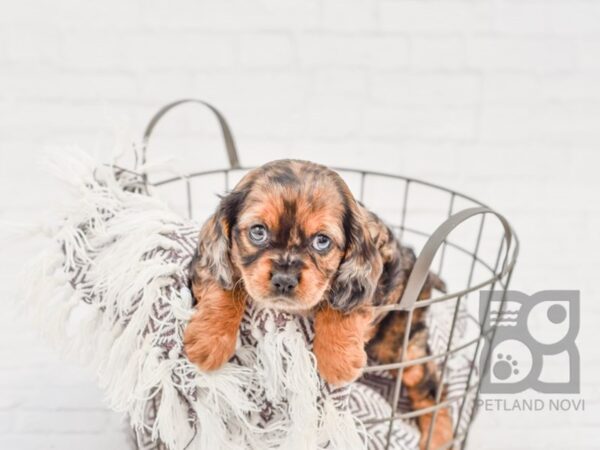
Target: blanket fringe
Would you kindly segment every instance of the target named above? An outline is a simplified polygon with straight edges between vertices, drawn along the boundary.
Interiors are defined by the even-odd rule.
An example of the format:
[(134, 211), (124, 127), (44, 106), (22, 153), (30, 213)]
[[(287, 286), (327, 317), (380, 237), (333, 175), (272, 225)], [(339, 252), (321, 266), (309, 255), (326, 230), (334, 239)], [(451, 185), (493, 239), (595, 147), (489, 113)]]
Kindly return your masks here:
[[(284, 330), (276, 330), (273, 318), (266, 323), (271, 327), (254, 348), (240, 348), (237, 354), (245, 366), (229, 363), (216, 373), (202, 373), (183, 356), (182, 331), (193, 311), (190, 290), (185, 286), (176, 286), (173, 280), (185, 278), (185, 268), (155, 250), (179, 250), (176, 242), (168, 237), (186, 225), (157, 198), (127, 192), (115, 177), (111, 168), (95, 164), (89, 158), (68, 156), (48, 164), (52, 171), (64, 181), (69, 194), (56, 229), (33, 227), (27, 231), (53, 236), (47, 251), (33, 266), (25, 283), (24, 303), (39, 329), (71, 358), (77, 358), (95, 370), (109, 406), (117, 411), (128, 412), (133, 429), (150, 431), (152, 438), (161, 440), (170, 449), (268, 449), (281, 448), (299, 450), (324, 448), (355, 449), (367, 448), (359, 428), (347, 411), (337, 410), (335, 399), (325, 396), (316, 371), (315, 359), (301, 333), (290, 320)], [(255, 401), (262, 393), (283, 412), (265, 428), (257, 427), (254, 419), (260, 413)], [(146, 412), (151, 399), (159, 399), (155, 418), (149, 421)], [(157, 312), (157, 306), (167, 305), (168, 318)], [(166, 341), (176, 343), (167, 351), (163, 345)]]

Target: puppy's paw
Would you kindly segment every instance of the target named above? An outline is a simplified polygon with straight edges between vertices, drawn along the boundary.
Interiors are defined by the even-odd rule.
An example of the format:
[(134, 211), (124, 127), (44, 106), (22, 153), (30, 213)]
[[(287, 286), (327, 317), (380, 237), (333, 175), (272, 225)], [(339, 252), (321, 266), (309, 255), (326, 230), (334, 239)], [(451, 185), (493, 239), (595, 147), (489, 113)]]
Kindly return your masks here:
[(212, 371), (217, 369), (224, 365), (235, 353), (237, 340), (237, 333), (218, 333), (194, 332), (193, 327), (188, 327), (184, 335), (184, 345), (185, 351), (189, 359), (201, 369), (205, 371)]
[[(436, 372), (435, 365), (428, 363), (406, 366), (402, 375), (402, 383), (409, 388), (417, 387), (427, 376), (433, 376)], [(407, 352), (406, 361), (416, 360), (425, 357), (427, 354), (427, 347), (419, 345), (409, 345)], [(430, 365), (428, 372), (426, 365)]]
[(419, 449), (424, 450), (428, 449), (435, 450), (447, 445), (453, 438), (453, 430), (452, 421), (448, 409), (444, 408), (439, 410), (433, 429), (429, 447), (427, 445), (429, 430), (432, 418), (431, 414), (426, 415), (420, 422), (421, 436), (419, 444)]
[(197, 300), (196, 311), (187, 325), (184, 334), (184, 349), (189, 359), (204, 371), (216, 370), (226, 363), (233, 355), (236, 349), (238, 331), (245, 309), (245, 296), (236, 296), (230, 291), (224, 290), (209, 280), (204, 282), (193, 284), (194, 296)]
[(313, 351), (317, 360), (317, 367), (320, 375), (326, 382), (334, 386), (339, 386), (354, 381), (360, 376), (367, 361), (366, 355), (361, 342), (360, 346), (356, 343), (346, 343), (346, 345), (336, 344), (321, 338), (317, 335), (313, 344)]
[(189, 340), (186, 340), (184, 344), (186, 354), (191, 361), (205, 371), (212, 371), (217, 369), (224, 365), (233, 355), (235, 351), (237, 339), (235, 335), (219, 335), (215, 336), (205, 335), (201, 335)]
[(318, 370), (322, 378), (331, 385), (338, 386), (354, 381), (360, 376), (367, 362), (367, 357), (364, 347), (366, 325), (370, 320), (370, 315), (363, 312), (344, 314), (329, 308), (317, 312), (315, 323), (315, 336), (313, 344), (313, 351), (316, 357)]
[(417, 386), (421, 382), (425, 376), (425, 369), (423, 365), (417, 365), (411, 366), (405, 368), (402, 375), (402, 383), (406, 386), (410, 388)]

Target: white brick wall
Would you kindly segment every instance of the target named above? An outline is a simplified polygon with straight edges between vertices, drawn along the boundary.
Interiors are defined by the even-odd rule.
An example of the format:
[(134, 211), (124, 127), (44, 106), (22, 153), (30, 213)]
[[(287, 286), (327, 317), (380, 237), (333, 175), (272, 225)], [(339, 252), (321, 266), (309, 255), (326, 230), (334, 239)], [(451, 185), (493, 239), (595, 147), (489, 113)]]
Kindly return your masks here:
[[(178, 97), (201, 97), (216, 103), (230, 118), (245, 164), (257, 164), (273, 158), (300, 157), (328, 163), (399, 172), (445, 184), (492, 204), (511, 219), (522, 240), (522, 253), (512, 286), (528, 292), (550, 288), (582, 289), (583, 315), (578, 342), (582, 356), (582, 397), (586, 399), (586, 413), (482, 413), (474, 429), (470, 448), (597, 448), (600, 411), (600, 362), (597, 351), (599, 245), (600, 47), (600, 2), (589, 0), (220, 0), (78, 2), (73, 0), (21, 0), (0, 5), (0, 218), (37, 217), (43, 206), (56, 200), (48, 184), (30, 170), (46, 146), (77, 144), (107, 159), (116, 140), (125, 141), (140, 132), (149, 115), (163, 103)], [(105, 409), (91, 374), (65, 362), (37, 338), (18, 315), (5, 312), (0, 317), (0, 449), (126, 448), (121, 418)], [(193, 155), (196, 166), (216, 167), (224, 163), (214, 122), (206, 113), (189, 110), (161, 125), (151, 156)], [(35, 246), (3, 244), (0, 271), (2, 301), (8, 305), (14, 297), (14, 275)]]

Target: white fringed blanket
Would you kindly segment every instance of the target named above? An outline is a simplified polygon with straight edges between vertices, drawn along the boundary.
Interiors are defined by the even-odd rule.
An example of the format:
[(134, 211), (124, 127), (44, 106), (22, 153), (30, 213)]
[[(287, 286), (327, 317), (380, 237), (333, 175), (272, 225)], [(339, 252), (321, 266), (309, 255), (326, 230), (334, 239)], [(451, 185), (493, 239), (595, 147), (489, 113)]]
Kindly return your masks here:
[[(67, 207), (52, 233), (52, 242), (30, 272), (35, 278), (29, 282), (26, 302), (41, 329), (67, 352), (81, 357), (96, 370), (110, 408), (128, 413), (137, 448), (146, 449), (341, 449), (384, 448), (389, 424), (363, 425), (364, 420), (389, 417), (391, 408), (384, 398), (393, 381), (385, 374), (369, 374), (359, 383), (333, 390), (318, 377), (311, 348), (313, 323), (307, 318), (259, 308), (250, 304), (243, 319), (235, 357), (220, 370), (213, 373), (202, 373), (183, 355), (182, 332), (193, 311), (191, 294), (188, 288), (187, 269), (196, 246), (199, 225), (174, 214), (159, 199), (140, 193), (138, 177), (78, 157), (62, 159), (54, 168), (69, 187)], [(392, 449), (415, 449), (420, 437), (413, 425), (399, 423), (392, 435)]]

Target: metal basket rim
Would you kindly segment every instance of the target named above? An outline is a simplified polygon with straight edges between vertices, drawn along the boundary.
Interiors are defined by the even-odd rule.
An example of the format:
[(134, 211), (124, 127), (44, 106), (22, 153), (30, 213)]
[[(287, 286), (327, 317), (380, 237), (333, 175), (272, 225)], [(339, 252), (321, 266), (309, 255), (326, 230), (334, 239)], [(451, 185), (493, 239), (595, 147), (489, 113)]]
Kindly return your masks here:
[[(511, 255), (504, 267), (498, 272), (479, 258), (476, 258), (478, 263), (494, 275), (470, 288), (444, 294), (425, 301), (419, 301), (417, 307), (425, 307), (433, 304), (458, 298), (491, 285), (506, 276), (515, 266), (520, 247), (520, 240), (511, 225), (511, 231), (514, 245), (506, 251)], [(493, 208), (471, 196), (435, 183), (416, 178), (389, 172), (368, 170), (339, 166), (332, 166), (331, 169), (341, 172), (358, 174), (362, 177), (371, 176), (389, 178), (401, 180), (407, 184), (414, 183), (448, 193), (452, 196), (458, 197), (495, 212)], [(187, 181), (196, 178), (218, 174), (228, 174), (232, 172), (242, 172), (251, 170), (260, 166), (242, 166), (234, 167), (203, 170), (175, 176), (157, 181), (152, 181), (145, 177), (146, 184), (154, 187), (158, 187), (179, 181)], [(472, 252), (463, 247), (448, 240), (447, 244), (468, 255), (473, 256)], [(431, 233), (403, 227), (407, 231), (414, 234), (418, 234), (424, 237), (429, 237)], [(391, 305), (384, 307), (377, 307), (384, 311), (398, 310), (398, 305)], [(119, 168), (144, 178), (144, 175), (136, 171)]]
[[(467, 249), (448, 240), (447, 245), (475, 258), (479, 264), (490, 272), (492, 276), (472, 287), (454, 292), (443, 294), (428, 300), (420, 300), (415, 307), (426, 307), (432, 304), (455, 299), (466, 295), (502, 280), (515, 266), (520, 247), (520, 240), (511, 225), (511, 230), (514, 244), (511, 249), (507, 249), (511, 255), (510, 259), (500, 272), (496, 272), (490, 265), (474, 255)], [(391, 178), (405, 181), (405, 183), (415, 183), (445, 192), (455, 197), (459, 197), (495, 212), (495, 211), (486, 204), (461, 192), (430, 182), (416, 178), (388, 172), (367, 170), (337, 166), (331, 168), (336, 171), (359, 174), (361, 177), (372, 176)], [(176, 176), (153, 182), (148, 178), (147, 174), (115, 165), (111, 166), (115, 168), (141, 178), (144, 184), (154, 187), (158, 187), (179, 181), (188, 181), (194, 178), (218, 174), (227, 174), (234, 171), (239, 172), (248, 171), (260, 166), (244, 166), (204, 170)], [(431, 233), (406, 227), (402, 227), (405, 231), (425, 237), (430, 237)], [(381, 312), (399, 310), (398, 304), (378, 307)]]
[[(410, 328), (405, 332), (402, 357), (397, 363), (377, 366), (377, 368), (393, 368), (398, 370), (391, 403), (393, 409), (391, 416), (382, 422), (389, 421), (386, 448), (389, 448), (393, 425), (396, 419), (421, 417), (426, 412), (434, 413), (431, 422), (435, 423), (438, 411), (452, 402), (461, 402), (452, 440), (441, 447), (446, 449), (458, 442), (464, 448), (476, 408), (467, 413), (468, 420), (465, 431), (459, 432), (459, 425), (469, 394), (474, 393), (474, 403), (479, 398), (481, 379), (471, 382), (475, 366), (474, 361), (482, 340), (490, 335), (493, 342), (497, 324), (484, 331), (484, 323), (480, 325), (479, 336), (459, 347), (451, 348), (458, 310), (462, 298), (470, 293), (489, 286), (493, 289), (498, 281), (504, 292), (502, 300), (503, 305), (519, 252), (520, 243), (517, 235), (507, 219), (486, 204), (468, 195), (431, 182), (390, 172), (333, 166), (334, 171), (361, 175), (360, 199), (364, 197), (365, 177), (370, 176), (390, 178), (405, 181), (402, 222), (399, 228), (400, 241), (404, 232), (412, 232), (428, 238), (418, 257), (413, 272), (421, 272), (413, 279), (411, 274), (406, 286), (405, 296), (415, 298), (407, 303), (408, 321), (410, 325), (413, 311), (420, 306), (425, 307), (438, 302), (457, 299), (446, 352), (433, 354), (425, 358), (405, 361), (405, 356)], [(225, 178), (225, 190), (229, 190), (229, 172), (246, 171), (255, 168), (241, 166), (232, 133), (223, 115), (212, 105), (202, 100), (194, 99), (181, 99), (166, 105), (154, 115), (145, 130), (141, 149), (141, 168), (137, 167), (136, 153), (136, 171), (121, 169), (141, 177), (141, 188), (149, 192), (149, 186), (157, 187), (178, 181), (185, 181), (188, 199), (188, 217), (192, 216), (190, 179), (221, 173)], [(154, 128), (164, 115), (177, 106), (191, 103), (200, 104), (212, 111), (219, 121), (230, 168), (204, 170), (151, 182), (145, 169), (147, 148)], [(402, 373), (404, 368), (433, 359), (443, 358), (440, 383), (442, 383), (449, 356), (473, 344), (475, 349), (465, 389), (461, 395), (441, 401), (439, 389), (434, 406), (405, 413), (397, 414), (396, 407), (402, 385)], [(419, 281), (410, 283), (423, 277), (423, 269), (429, 270), (435, 255), (441, 251), (439, 272), (441, 272), (446, 246), (452, 245), (447, 236), (465, 221), (476, 216), (480, 217), (479, 231), (474, 251), (455, 245), (457, 249), (472, 257), (471, 270), (466, 289), (424, 301), (414, 302), (420, 290)], [(431, 233), (405, 227), (406, 207), (410, 183), (431, 188), (450, 195), (448, 217)], [(503, 224), (504, 232), (499, 246), (494, 268), (477, 257), (486, 215), (494, 215)], [(476, 262), (491, 272), (492, 277), (473, 286), (471, 279)], [(464, 209), (458, 212), (453, 211), (455, 198), (463, 199), (479, 207)], [(431, 425), (426, 445), (429, 449), (432, 430)], [(483, 365), (485, 371), (488, 365), (490, 350)], [(398, 306), (387, 310), (402, 309)], [(504, 259), (500, 266), (501, 257), (504, 253)], [(491, 303), (488, 296), (487, 309)], [(424, 263), (416, 270), (419, 262)]]

